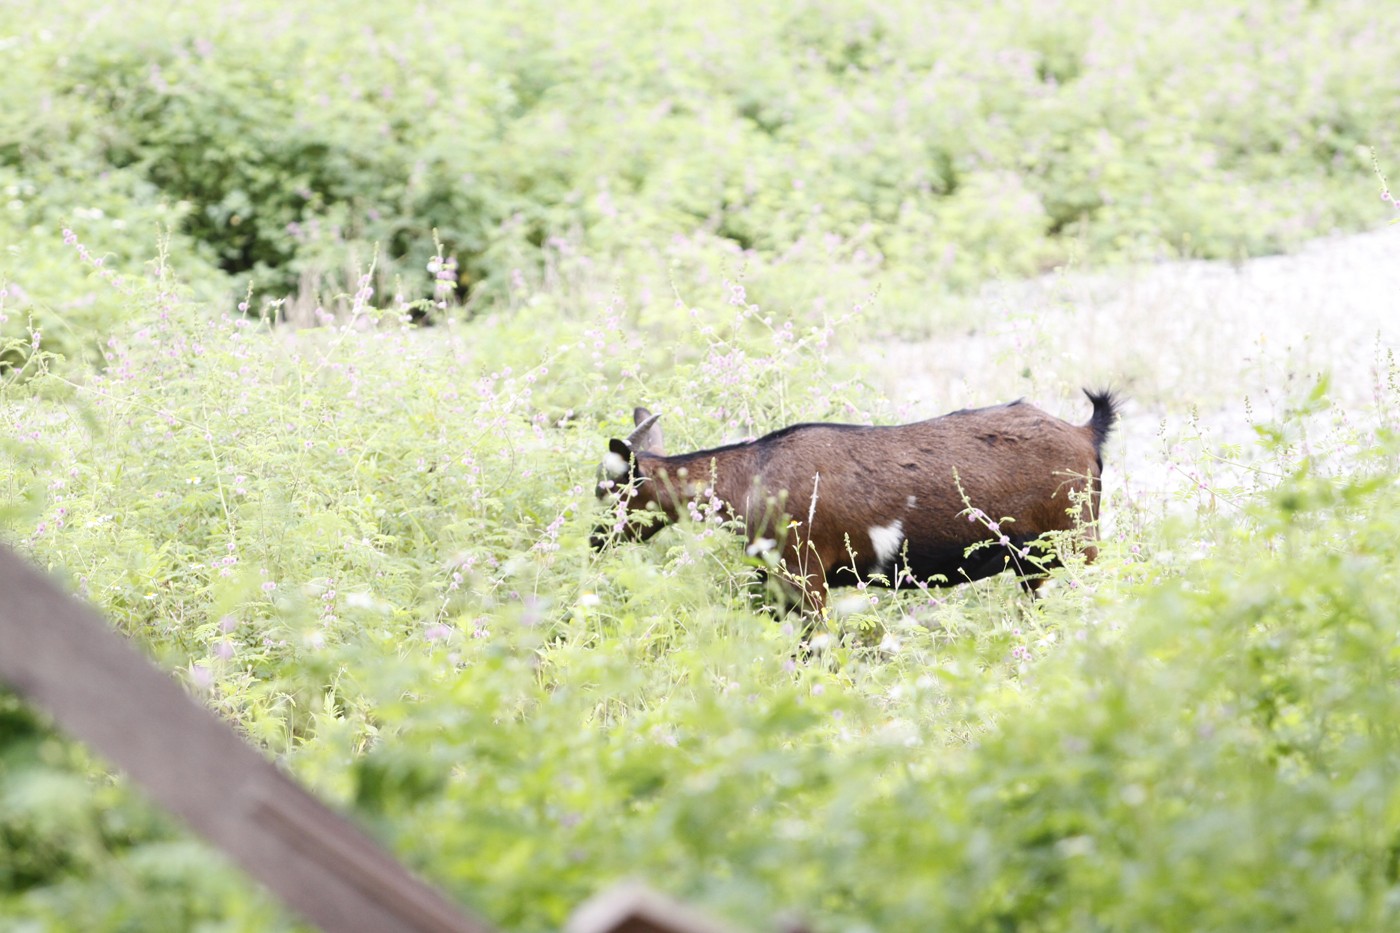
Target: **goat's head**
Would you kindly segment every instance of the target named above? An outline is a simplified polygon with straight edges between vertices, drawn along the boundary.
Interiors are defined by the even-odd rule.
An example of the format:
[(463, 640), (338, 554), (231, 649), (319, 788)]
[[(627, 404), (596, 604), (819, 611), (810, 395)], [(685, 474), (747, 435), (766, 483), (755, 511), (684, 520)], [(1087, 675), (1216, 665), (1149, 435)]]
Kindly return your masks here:
[(655, 478), (647, 475), (639, 461), (639, 453), (664, 456), (662, 433), (657, 421), (660, 417), (639, 406), (634, 411), (635, 430), (625, 439), (612, 438), (598, 471), (597, 498), (610, 504), (615, 511), (612, 525), (599, 525), (590, 537), (590, 543), (596, 549), (603, 548), (614, 534), (630, 540), (647, 540), (665, 524)]

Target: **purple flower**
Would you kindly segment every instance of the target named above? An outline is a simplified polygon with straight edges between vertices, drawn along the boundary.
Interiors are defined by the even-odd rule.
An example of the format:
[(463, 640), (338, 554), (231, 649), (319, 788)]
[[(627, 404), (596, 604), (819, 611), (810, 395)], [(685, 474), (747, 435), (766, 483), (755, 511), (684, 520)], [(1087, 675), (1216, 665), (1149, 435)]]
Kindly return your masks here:
[(207, 690), (213, 685), (213, 674), (207, 666), (197, 663), (190, 666), (190, 677), (192, 682), (199, 688), (203, 690)]

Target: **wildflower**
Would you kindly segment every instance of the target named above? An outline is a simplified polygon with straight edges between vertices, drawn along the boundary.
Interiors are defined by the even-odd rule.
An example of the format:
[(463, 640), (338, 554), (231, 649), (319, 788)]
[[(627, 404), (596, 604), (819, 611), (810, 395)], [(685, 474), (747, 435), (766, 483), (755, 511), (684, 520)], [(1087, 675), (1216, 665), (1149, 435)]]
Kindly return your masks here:
[(191, 665), (189, 669), (191, 681), (196, 686), (202, 690), (207, 690), (211, 688), (213, 683), (213, 675), (210, 669), (205, 665), (197, 663)]

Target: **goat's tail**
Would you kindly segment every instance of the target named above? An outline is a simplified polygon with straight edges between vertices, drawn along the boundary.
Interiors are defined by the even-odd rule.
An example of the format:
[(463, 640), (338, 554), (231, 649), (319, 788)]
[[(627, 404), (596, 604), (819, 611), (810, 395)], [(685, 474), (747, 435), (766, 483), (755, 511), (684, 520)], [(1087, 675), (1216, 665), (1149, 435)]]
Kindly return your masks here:
[(1093, 412), (1087, 426), (1091, 432), (1096, 453), (1100, 450), (1118, 419), (1123, 400), (1112, 390), (1104, 388), (1098, 391), (1083, 390), (1093, 405)]

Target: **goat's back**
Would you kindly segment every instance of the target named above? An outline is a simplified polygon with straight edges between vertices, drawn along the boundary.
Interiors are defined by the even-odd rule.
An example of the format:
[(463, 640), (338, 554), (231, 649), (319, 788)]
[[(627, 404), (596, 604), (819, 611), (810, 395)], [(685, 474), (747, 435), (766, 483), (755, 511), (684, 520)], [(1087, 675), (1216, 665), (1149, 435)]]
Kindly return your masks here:
[[(992, 520), (1014, 517), (1016, 530), (1034, 534), (1071, 526), (1070, 491), (1082, 489), (1101, 472), (1095, 433), (1091, 426), (1070, 424), (1020, 400), (1006, 405), (957, 412), (916, 423), (897, 426), (864, 426), (829, 424), (798, 424), (754, 441), (756, 483), (770, 496), (786, 492), (786, 514), (803, 520), (812, 513), (814, 530), (823, 522), (851, 533), (873, 527), (892, 527), (897, 521), (906, 537), (969, 543), (986, 535), (985, 526), (957, 517), (970, 508), (982, 509)], [(810, 509), (816, 475), (817, 508)]]

